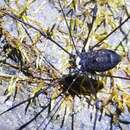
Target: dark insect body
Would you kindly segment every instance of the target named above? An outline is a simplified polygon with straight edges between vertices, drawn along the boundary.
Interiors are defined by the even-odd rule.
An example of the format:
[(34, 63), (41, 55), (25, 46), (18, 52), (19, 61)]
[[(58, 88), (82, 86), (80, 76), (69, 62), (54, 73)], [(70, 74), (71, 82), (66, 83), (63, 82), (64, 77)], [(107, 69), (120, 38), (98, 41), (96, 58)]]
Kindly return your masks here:
[(80, 60), (79, 65), (81, 65), (81, 68), (80, 68), (82, 72), (86, 72), (85, 71), (93, 73), (96, 72), (103, 72), (113, 68), (121, 61), (121, 56), (115, 52), (111, 50), (107, 49), (99, 49), (101, 50), (96, 50), (88, 52), (84, 52), (80, 54)]
[[(73, 97), (77, 95), (89, 95), (94, 94), (96, 93), (104, 87), (102, 82), (88, 77), (85, 75), (73, 74), (75, 75), (70, 74), (68, 75), (63, 76), (62, 81), (61, 79), (60, 83), (62, 86), (62, 91), (65, 92), (68, 90), (68, 93)], [(72, 81), (76, 80), (75, 81), (75, 82)]]

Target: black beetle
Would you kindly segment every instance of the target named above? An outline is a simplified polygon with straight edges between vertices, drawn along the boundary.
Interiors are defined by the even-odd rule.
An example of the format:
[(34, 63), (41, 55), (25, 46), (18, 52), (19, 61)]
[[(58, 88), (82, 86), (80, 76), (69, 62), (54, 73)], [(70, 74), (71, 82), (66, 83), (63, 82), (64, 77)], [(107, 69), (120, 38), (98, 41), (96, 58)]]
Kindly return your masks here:
[(94, 50), (89, 52), (82, 52), (80, 55), (80, 60), (79, 65), (82, 67), (80, 68), (82, 72), (87, 72), (85, 71), (93, 73), (96, 72), (103, 72), (113, 68), (121, 61), (121, 56), (115, 52), (111, 50), (107, 49), (102, 49), (98, 50)]

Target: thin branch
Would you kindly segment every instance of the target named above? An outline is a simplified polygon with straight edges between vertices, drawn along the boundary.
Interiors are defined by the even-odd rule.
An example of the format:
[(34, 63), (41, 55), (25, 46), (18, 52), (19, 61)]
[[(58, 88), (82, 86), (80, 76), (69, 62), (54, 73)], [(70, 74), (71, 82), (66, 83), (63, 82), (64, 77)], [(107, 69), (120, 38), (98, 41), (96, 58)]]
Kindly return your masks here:
[(27, 102), (33, 98), (34, 97), (31, 97), (17, 104), (12, 107), (1, 113), (0, 112), (0, 116), (10, 111), (23, 104)]
[(47, 62), (50, 67), (51, 67), (56, 71), (61, 74), (61, 73), (54, 65), (50, 63), (46, 57), (43, 57), (46, 62)]
[(73, 55), (66, 50), (54, 40), (49, 36), (46, 35), (48, 34), (46, 34), (42, 31), (36, 27), (35, 27), (32, 25), (20, 19), (16, 16), (6, 12), (3, 12), (3, 13), (16, 20), (27, 26), (28, 26), (39, 32), (42, 36), (46, 38), (52, 42), (60, 48), (69, 55)]
[(116, 31), (123, 25), (130, 19), (130, 16), (128, 16), (124, 21), (111, 32), (105, 37), (95, 45), (92, 47), (90, 48), (93, 49), (94, 49), (94, 48), (102, 45), (103, 43), (102, 42)]
[[(37, 130), (39, 130), (43, 123), (46, 121), (46, 119), (50, 117), (49, 121), (47, 122), (47, 124), (45, 125), (44, 130), (45, 130), (45, 128), (46, 128), (60, 107), (64, 100), (63, 100), (63, 96), (59, 99), (59, 101), (54, 105), (54, 107), (52, 108), (51, 112), (44, 118), (44, 120), (42, 121), (42, 123), (40, 123), (40, 125), (38, 126)], [(52, 112), (55, 110), (55, 112), (53, 113), (53, 115), (51, 116)], [(58, 104), (60, 105), (57, 107)], [(59, 104), (59, 102), (61, 103)], [(57, 108), (56, 107), (57, 107)], [(56, 110), (55, 109), (56, 109)]]
[(60, 128), (64, 128), (63, 127), (65, 121), (65, 118), (67, 110), (67, 106), (66, 104), (64, 114)]
[(37, 117), (47, 108), (49, 104), (45, 106), (40, 110), (42, 111), (40, 111), (30, 120), (23, 125), (17, 129), (15, 130), (22, 130), (23, 129), (28, 125), (35, 120), (36, 120)]
[(73, 97), (73, 101), (72, 112), (72, 121), (71, 126), (71, 130), (74, 130), (74, 113), (75, 115), (74, 110), (74, 99)]
[(24, 28), (25, 32), (28, 36), (31, 42), (33, 43), (33, 40), (30, 35), (27, 29), (24, 25), (21, 26)]
[(126, 78), (128, 77), (115, 76), (103, 74), (95, 74), (95, 75), (103, 77), (110, 77), (119, 79), (130, 80), (130, 77)]
[[(83, 45), (82, 52), (85, 52), (85, 48), (87, 44), (89, 37), (93, 27), (94, 22), (96, 18), (97, 10), (97, 5), (95, 5), (94, 9), (93, 7), (93, 12), (92, 23), (89, 25), (88, 26), (89, 31), (87, 36), (84, 42), (83, 43), (84, 47)], [(90, 26), (90, 27), (89, 28), (89, 26)]]
[(0, 112), (0, 116), (12, 110), (25, 103), (33, 99), (42, 93), (43, 93), (48, 89), (51, 87), (48, 87), (39, 92), (34, 95), (34, 96), (27, 99), (19, 103), (8, 109), (1, 113)]
[(77, 52), (76, 46), (74, 42), (74, 40), (71, 32), (71, 28), (70, 28), (66, 18), (65, 14), (63, 10), (63, 8), (61, 4), (60, 0), (58, 0), (59, 5), (61, 9), (62, 14), (63, 14), (64, 19), (66, 23), (66, 25), (68, 29), (70, 36), (71, 39), (74, 47), (77, 55), (78, 55), (78, 50)]
[(57, 108), (53, 114), (54, 115), (51, 115), (49, 120), (47, 124), (45, 125), (44, 130), (45, 130), (55, 115), (61, 106), (64, 101), (64, 98), (62, 97), (63, 100), (62, 100)]
[(96, 109), (94, 121), (93, 130), (96, 130), (96, 126), (98, 114), (98, 110)]

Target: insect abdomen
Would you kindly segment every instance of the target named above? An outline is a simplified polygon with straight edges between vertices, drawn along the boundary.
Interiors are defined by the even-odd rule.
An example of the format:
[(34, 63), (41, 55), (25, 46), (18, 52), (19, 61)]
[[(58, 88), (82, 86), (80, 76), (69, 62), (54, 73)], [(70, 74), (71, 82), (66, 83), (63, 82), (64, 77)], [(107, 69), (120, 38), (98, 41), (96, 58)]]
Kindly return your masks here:
[(84, 72), (84, 71), (91, 72), (103, 72), (113, 68), (121, 61), (121, 59), (120, 55), (119, 55), (115, 52), (111, 50), (105, 49), (99, 49), (101, 50), (97, 50), (85, 53), (82, 53), (80, 57), (80, 63), (79, 63), (81, 66), (81, 71)]

